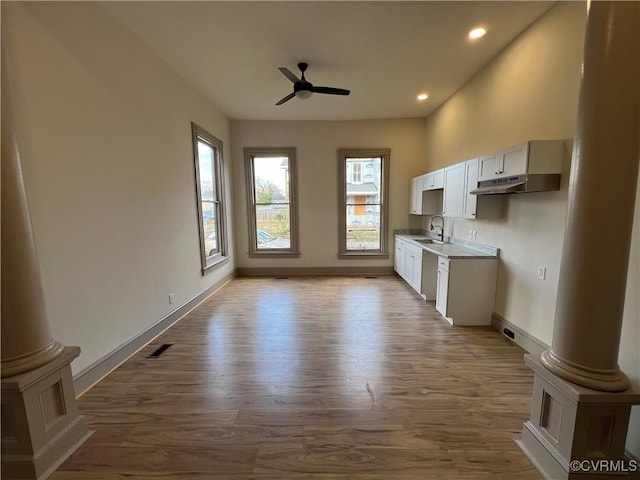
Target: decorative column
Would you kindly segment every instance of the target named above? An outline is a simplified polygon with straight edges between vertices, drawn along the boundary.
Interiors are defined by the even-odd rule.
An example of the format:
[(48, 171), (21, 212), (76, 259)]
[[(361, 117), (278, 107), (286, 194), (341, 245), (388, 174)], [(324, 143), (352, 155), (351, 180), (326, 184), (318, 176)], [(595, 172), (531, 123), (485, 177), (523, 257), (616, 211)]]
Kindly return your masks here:
[(550, 479), (581, 478), (624, 478), (635, 469), (634, 464), (625, 463), (624, 448), (631, 405), (640, 404), (640, 389), (629, 389), (629, 381), (617, 364), (622, 323), (640, 152), (640, 2), (592, 1), (588, 10), (583, 69), (569, 190), (568, 209), (559, 281), (552, 347), (539, 357), (527, 355), (526, 362), (535, 372), (531, 417), (525, 424), (519, 445), (545, 477)]
[(26, 198), (16, 137), (5, 75), (6, 69), (3, 64), (2, 92), (1, 233), (1, 278), (2, 305), (1, 340), (2, 348), (1, 369), (2, 385), (1, 408), (2, 427), (1, 454), (1, 476), (5, 479), (43, 479), (49, 476), (89, 435), (84, 417), (78, 415), (70, 366), (71, 361), (79, 355), (79, 347), (64, 347), (53, 339), (50, 332), (39, 268)]

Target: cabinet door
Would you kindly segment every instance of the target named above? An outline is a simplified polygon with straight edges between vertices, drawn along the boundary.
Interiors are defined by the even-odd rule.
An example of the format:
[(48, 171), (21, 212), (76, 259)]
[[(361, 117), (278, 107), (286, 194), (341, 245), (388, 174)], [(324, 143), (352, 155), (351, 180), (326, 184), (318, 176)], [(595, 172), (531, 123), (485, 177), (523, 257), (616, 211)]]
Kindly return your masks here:
[(431, 186), (431, 188), (437, 189), (445, 187), (444, 186), (444, 176), (445, 172), (444, 169), (440, 169), (440, 170), (433, 172), (433, 182)]
[(501, 167), (499, 170), (499, 176), (512, 176), (526, 173), (527, 169), (528, 147), (528, 143), (524, 143), (504, 150), (502, 152), (502, 158)]
[(448, 291), (449, 276), (449, 272), (442, 269), (438, 269), (437, 274), (437, 281), (436, 304), (436, 310), (446, 317), (447, 315)]
[(404, 273), (403, 277), (407, 283), (409, 283), (412, 287), (413, 274), (414, 276), (413, 270), (414, 266), (412, 256), (410, 252), (404, 249), (403, 254), (403, 269)]
[(396, 242), (394, 252), (394, 270), (401, 276), (403, 276), (403, 269), (402, 265), (403, 261), (403, 251), (400, 245), (396, 239)]
[(499, 158), (501, 161), (501, 155), (499, 151), (497, 153), (486, 155), (479, 157), (478, 162), (478, 181), (489, 180), (498, 177), (498, 168)]
[(422, 269), (422, 255), (411, 254), (412, 266), (412, 276), (411, 285), (419, 294), (421, 291)]
[(465, 189), (465, 162), (460, 163), (446, 168), (444, 174), (443, 216), (452, 217), (463, 217)]
[(422, 191), (420, 183), (419, 177), (411, 178), (410, 189), (410, 214), (419, 214), (418, 210), (418, 206), (421, 205), (421, 201), (418, 203), (418, 195), (422, 196)]
[(478, 158), (466, 161), (465, 164), (465, 189), (464, 218), (475, 219), (476, 217), (477, 196), (468, 193), (477, 188), (478, 176)]

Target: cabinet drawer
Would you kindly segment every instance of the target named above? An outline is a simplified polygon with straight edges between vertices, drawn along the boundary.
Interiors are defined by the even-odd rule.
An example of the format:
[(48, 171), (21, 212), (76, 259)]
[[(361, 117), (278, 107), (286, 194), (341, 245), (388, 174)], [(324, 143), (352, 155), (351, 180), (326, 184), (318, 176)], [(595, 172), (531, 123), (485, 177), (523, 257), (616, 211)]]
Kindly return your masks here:
[(411, 243), (407, 242), (406, 242), (404, 246), (405, 250), (412, 255), (418, 257), (422, 257), (422, 248)]
[(442, 257), (438, 257), (438, 269), (441, 270), (448, 271), (450, 262), (449, 259)]

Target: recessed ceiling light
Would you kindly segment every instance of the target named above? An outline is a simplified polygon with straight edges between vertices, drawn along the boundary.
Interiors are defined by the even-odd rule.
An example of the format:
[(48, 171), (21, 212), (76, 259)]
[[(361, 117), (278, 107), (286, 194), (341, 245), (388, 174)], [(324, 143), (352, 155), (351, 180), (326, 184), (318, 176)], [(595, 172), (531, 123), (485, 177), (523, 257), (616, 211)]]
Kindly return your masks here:
[(428, 98), (428, 94), (424, 93), (422, 93), (418, 95), (417, 98), (419, 101), (423, 101), (427, 99)]
[(481, 27), (478, 27), (473, 29), (469, 32), (468, 37), (471, 39), (477, 39), (483, 37), (486, 33), (487, 32), (485, 28)]

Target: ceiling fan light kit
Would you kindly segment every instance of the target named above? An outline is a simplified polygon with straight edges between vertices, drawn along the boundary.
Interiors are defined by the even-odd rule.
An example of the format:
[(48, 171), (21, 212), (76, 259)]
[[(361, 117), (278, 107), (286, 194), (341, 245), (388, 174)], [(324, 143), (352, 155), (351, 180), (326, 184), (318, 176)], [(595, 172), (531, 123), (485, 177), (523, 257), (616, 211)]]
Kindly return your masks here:
[(307, 63), (302, 62), (297, 65), (301, 72), (301, 77), (299, 80), (287, 67), (279, 67), (280, 72), (287, 77), (294, 85), (294, 91), (280, 100), (276, 105), (281, 105), (295, 97), (301, 99), (307, 99), (312, 96), (313, 93), (317, 93), (335, 95), (350, 95), (350, 90), (332, 87), (315, 86), (306, 80), (305, 73), (308, 67)]

